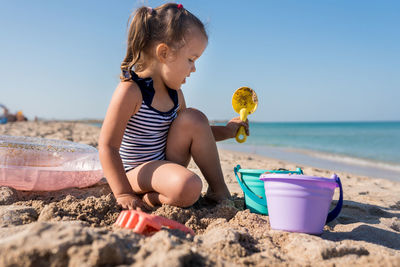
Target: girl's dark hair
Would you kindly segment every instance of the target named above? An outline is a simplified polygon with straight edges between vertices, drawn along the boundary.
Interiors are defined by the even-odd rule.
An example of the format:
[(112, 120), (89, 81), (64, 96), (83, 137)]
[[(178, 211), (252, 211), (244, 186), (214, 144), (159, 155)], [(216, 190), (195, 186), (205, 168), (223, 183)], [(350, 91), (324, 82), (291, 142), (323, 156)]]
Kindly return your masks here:
[(133, 67), (138, 71), (142, 70), (145, 66), (144, 58), (150, 48), (159, 43), (164, 43), (176, 49), (183, 47), (185, 43), (185, 35), (190, 28), (194, 26), (199, 29), (202, 34), (208, 39), (204, 24), (194, 15), (180, 5), (173, 3), (168, 3), (154, 9), (147, 7), (140, 7), (130, 17), (130, 24), (128, 33), (127, 50), (126, 56), (121, 64), (122, 75), (120, 77), (122, 81), (126, 81), (131, 80), (131, 71)]

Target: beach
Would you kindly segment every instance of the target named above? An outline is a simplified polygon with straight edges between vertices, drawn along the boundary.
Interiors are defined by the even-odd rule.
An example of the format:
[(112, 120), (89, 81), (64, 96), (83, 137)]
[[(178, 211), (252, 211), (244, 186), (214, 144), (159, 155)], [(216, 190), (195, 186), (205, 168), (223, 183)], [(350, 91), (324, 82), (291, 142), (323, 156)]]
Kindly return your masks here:
[[(196, 235), (192, 237), (177, 230), (162, 230), (149, 237), (136, 234), (127, 229), (120, 229), (112, 226), (122, 209), (118, 207), (105, 178), (92, 187), (80, 189), (74, 188), (51, 192), (18, 191), (7, 187), (0, 187), (0, 266), (350, 266), (400, 266), (400, 181), (358, 175), (293, 163), (260, 155), (220, 149), (219, 153), (225, 180), (233, 196), (230, 200), (217, 204), (208, 203), (202, 196), (192, 207), (183, 209), (166, 205), (154, 209), (151, 213), (173, 219), (193, 229)], [(268, 216), (252, 213), (245, 206), (243, 193), (236, 180), (233, 169), (237, 165), (249, 169), (275, 169), (282, 168), (293, 170), (300, 166), (306, 175), (329, 177), (335, 173), (341, 178), (344, 194), (343, 209), (337, 218), (325, 226), (322, 235), (312, 235), (274, 230), (270, 227)], [(38, 121), (0, 124), (0, 135), (31, 136), (67, 140), (97, 147), (100, 128), (92, 125), (76, 122)], [(200, 171), (192, 161), (188, 167), (202, 178)], [(332, 203), (332, 209), (336, 204), (339, 196), (337, 188)], [(207, 183), (203, 180), (203, 192), (207, 191)]]

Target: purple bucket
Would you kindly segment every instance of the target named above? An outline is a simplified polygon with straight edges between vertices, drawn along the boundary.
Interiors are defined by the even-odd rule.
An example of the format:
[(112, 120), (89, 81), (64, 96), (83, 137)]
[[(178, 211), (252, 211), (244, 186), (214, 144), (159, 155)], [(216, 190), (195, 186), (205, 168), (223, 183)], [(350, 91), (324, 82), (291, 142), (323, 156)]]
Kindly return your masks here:
[[(260, 176), (260, 180), (264, 181), (265, 192), (268, 205), (270, 225), (272, 229), (313, 234), (322, 234), (324, 225), (337, 217), (341, 210), (343, 201), (343, 192), (340, 178), (335, 174), (330, 178), (301, 175), (279, 174), (264, 173)], [(336, 186), (340, 188), (340, 195), (339, 200), (335, 208), (329, 213), (329, 209)]]

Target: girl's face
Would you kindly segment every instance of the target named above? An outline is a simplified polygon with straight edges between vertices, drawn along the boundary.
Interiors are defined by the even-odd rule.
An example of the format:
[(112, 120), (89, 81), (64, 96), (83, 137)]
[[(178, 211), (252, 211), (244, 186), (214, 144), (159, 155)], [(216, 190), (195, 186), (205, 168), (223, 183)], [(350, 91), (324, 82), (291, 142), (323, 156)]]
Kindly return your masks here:
[(187, 34), (186, 43), (182, 48), (174, 52), (171, 50), (162, 68), (161, 74), (164, 82), (169, 88), (177, 90), (181, 88), (181, 85), (186, 82), (186, 78), (190, 76), (191, 73), (196, 71), (195, 62), (202, 54), (207, 45), (207, 39), (200, 31), (196, 29)]

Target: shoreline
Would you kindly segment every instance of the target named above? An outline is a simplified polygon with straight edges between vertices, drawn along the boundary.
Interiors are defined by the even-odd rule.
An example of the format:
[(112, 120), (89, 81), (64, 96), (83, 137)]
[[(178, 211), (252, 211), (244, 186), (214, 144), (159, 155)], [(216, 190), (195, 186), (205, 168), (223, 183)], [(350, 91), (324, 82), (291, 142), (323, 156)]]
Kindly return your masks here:
[(260, 146), (242, 144), (222, 143), (218, 143), (218, 147), (222, 149), (259, 155), (284, 161), (300, 165), (314, 166), (314, 167), (333, 170), (340, 172), (347, 172), (356, 175), (360, 175), (372, 178), (381, 178), (388, 179), (392, 181), (400, 182), (400, 165), (377, 161), (342, 155), (302, 149), (262, 145)]

